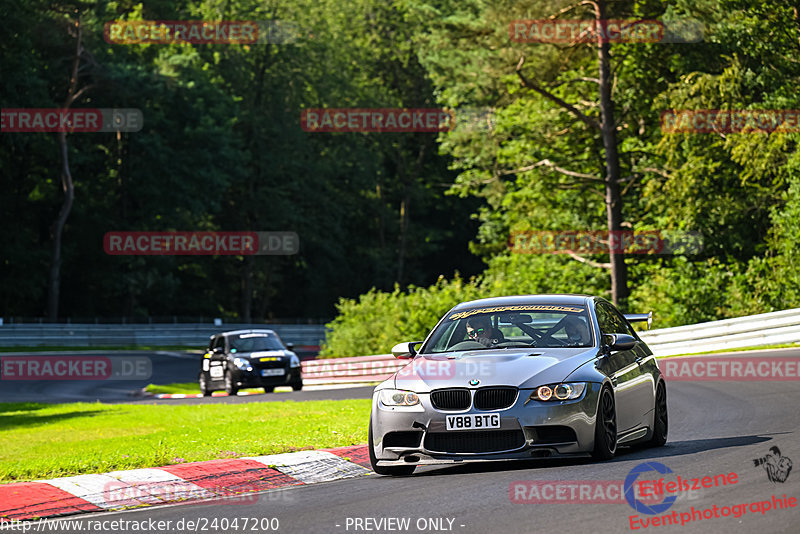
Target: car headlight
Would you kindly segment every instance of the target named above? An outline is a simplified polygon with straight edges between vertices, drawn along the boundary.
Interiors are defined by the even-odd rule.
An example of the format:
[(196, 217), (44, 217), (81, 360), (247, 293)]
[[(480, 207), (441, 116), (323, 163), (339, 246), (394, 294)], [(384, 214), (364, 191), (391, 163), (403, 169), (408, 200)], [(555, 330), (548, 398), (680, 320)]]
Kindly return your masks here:
[(290, 367), (292, 368), (296, 368), (301, 366), (301, 363), (299, 358), (294, 354), (293, 353), (290, 357)]
[(246, 369), (250, 367), (250, 363), (248, 359), (236, 357), (233, 361), (234, 365), (240, 369)]
[(532, 400), (547, 402), (548, 401), (558, 401), (573, 400), (582, 396), (586, 388), (586, 383), (580, 382), (578, 383), (563, 383), (540, 386), (533, 391), (526, 403)]
[(419, 398), (416, 393), (399, 390), (388, 389), (380, 391), (380, 399), (383, 404), (387, 406), (411, 406), (419, 404)]

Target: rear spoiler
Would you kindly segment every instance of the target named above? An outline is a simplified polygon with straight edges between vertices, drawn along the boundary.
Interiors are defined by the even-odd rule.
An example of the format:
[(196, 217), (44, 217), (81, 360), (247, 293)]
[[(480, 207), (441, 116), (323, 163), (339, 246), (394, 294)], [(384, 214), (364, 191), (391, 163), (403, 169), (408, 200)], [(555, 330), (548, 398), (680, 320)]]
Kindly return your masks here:
[(647, 328), (650, 329), (652, 323), (652, 319), (653, 313), (651, 310), (650, 312), (643, 314), (624, 314), (624, 317), (630, 322), (647, 322)]

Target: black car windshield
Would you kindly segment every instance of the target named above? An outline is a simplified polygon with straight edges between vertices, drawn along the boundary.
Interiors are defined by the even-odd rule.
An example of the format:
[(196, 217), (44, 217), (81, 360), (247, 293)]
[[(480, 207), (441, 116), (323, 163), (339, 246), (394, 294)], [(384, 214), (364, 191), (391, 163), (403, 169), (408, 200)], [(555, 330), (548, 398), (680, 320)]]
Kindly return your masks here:
[(231, 352), (249, 352), (271, 350), (283, 350), (284, 347), (276, 335), (266, 334), (245, 334), (233, 337), (230, 340)]
[(422, 349), (422, 353), (433, 353), (502, 348), (523, 348), (590, 347), (595, 344), (588, 312), (584, 306), (541, 304), (528, 304), (477, 308), (450, 312), (448, 317), (440, 323), (429, 340)]

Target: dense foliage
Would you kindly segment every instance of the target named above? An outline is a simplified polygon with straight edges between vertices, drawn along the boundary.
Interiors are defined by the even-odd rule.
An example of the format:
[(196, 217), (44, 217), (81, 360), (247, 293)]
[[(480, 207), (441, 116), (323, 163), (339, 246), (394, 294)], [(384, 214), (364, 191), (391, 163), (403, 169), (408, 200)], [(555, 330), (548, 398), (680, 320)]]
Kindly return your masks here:
[[(697, 232), (703, 236), (702, 252), (688, 255), (628, 255), (630, 298), (620, 305), (630, 311), (654, 310), (657, 326), (670, 326), (800, 306), (800, 217), (798, 133), (664, 134), (660, 128), (660, 111), (671, 109), (800, 109), (800, 13), (795, 9), (760, 0), (708, 0), (701, 2), (609, 2), (609, 17), (703, 21), (704, 39), (696, 43), (611, 43), (611, 51), (620, 161), (624, 168), (623, 213), (628, 227), (638, 230), (667, 229)], [(468, 283), (455, 279), (453, 298), (443, 302), (441, 296), (452, 292), (444, 280), (427, 289), (414, 288), (404, 295), (373, 292), (356, 301), (343, 299), (324, 353), (332, 355), (387, 351), (395, 341), (421, 339), (449, 307), (466, 298), (520, 293), (571, 292), (610, 295), (605, 255), (584, 257), (582, 262), (562, 255), (521, 255), (507, 250), (509, 232), (524, 230), (604, 229), (604, 201), (597, 181), (605, 174), (598, 137), (551, 99), (521, 86), (515, 72), (522, 57), (539, 82), (555, 96), (578, 107), (589, 117), (598, 117), (596, 47), (588, 44), (581, 47), (512, 43), (505, 32), (510, 19), (542, 19), (566, 9), (562, 18), (592, 18), (590, 7), (569, 10), (566, 2), (473, 2), (420, 2), (415, 6), (428, 22), (429, 32), (420, 37), (420, 57), (437, 87), (439, 100), (449, 105), (486, 105), (494, 110), (497, 124), (489, 136), (449, 134), (442, 139), (442, 151), (453, 156), (459, 175), (449, 193), (483, 198), (487, 203), (476, 213), (482, 225), (471, 248), (489, 263), (486, 272)], [(410, 308), (414, 315), (433, 316), (425, 327), (404, 318)]]
[[(0, 41), (1, 107), (59, 108), (68, 94), (78, 23), (82, 34), (79, 86), (86, 87), (74, 107), (130, 107), (142, 109), (146, 127), (138, 133), (71, 134), (66, 138), (76, 196), (63, 233), (59, 316), (223, 316), (230, 319), (337, 316), (323, 353), (334, 356), (386, 352), (396, 341), (421, 339), (449, 307), (466, 299), (517, 293), (570, 292), (610, 295), (609, 255), (519, 254), (509, 250), (509, 234), (529, 230), (607, 230), (605, 188), (608, 149), (595, 125), (602, 117), (596, 44), (519, 43), (508, 38), (511, 20), (595, 17), (592, 5), (555, 0), (273, 0), (109, 2), (6, 0), (0, 8), (6, 33)], [(609, 58), (624, 228), (697, 232), (703, 236), (703, 250), (696, 254), (626, 255), (629, 296), (619, 304), (628, 311), (654, 310), (660, 327), (800, 306), (800, 133), (664, 134), (659, 115), (666, 109), (800, 109), (800, 12), (769, 0), (629, 0), (603, 2), (607, 18), (701, 22), (703, 39), (689, 43), (610, 43)], [(0, 134), (0, 214), (4, 230), (0, 244), (0, 316), (43, 316), (46, 308), (54, 224), (63, 201), (58, 138), (54, 133)], [(301, 252), (295, 256), (108, 256), (102, 249), (103, 234), (113, 230), (292, 230), (301, 236)], [(115, 20), (282, 20), (301, 28), (296, 39), (284, 44), (234, 45), (114, 45), (103, 40), (103, 22)], [(449, 133), (309, 133), (300, 128), (301, 109), (326, 107), (444, 107), (477, 112)]]
[[(374, 287), (389, 289), (396, 283), (427, 284), (456, 269), (477, 274), (483, 264), (466, 249), (478, 226), (468, 218), (479, 202), (441, 196), (457, 173), (448, 170), (448, 158), (438, 154), (436, 134), (313, 133), (301, 130), (300, 111), (308, 107), (435, 107), (432, 88), (410, 44), (413, 27), (404, 23), (401, 10), (384, 2), (264, 1), (51, 2), (46, 0), (5, 0), (0, 6), (5, 32), (0, 42), (0, 102), (3, 108), (58, 108), (65, 102), (80, 22), (83, 49), (80, 56), (79, 86), (87, 88), (72, 107), (140, 108), (146, 125), (137, 133), (77, 133), (66, 136), (76, 197), (64, 229), (59, 317), (205, 316), (244, 321), (257, 318), (332, 317), (339, 296), (355, 296)], [(62, 204), (60, 151), (56, 133), (4, 133), (0, 138), (0, 212), (4, 226), (0, 244), (0, 317), (45, 315), (54, 221)], [(103, 251), (103, 235), (109, 231), (295, 231), (300, 237), (300, 254), (293, 256), (108, 256)], [(103, 39), (103, 23), (116, 20), (279, 20), (300, 29), (297, 37), (269, 44), (110, 44)]]

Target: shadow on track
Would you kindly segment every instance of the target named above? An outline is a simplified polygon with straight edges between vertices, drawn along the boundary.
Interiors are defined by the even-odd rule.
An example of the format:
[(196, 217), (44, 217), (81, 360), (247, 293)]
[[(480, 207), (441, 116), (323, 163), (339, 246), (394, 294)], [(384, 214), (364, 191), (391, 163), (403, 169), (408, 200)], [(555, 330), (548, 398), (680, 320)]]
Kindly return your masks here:
[(664, 446), (656, 448), (628, 447), (621, 446), (614, 459), (599, 463), (591, 458), (566, 458), (515, 460), (466, 464), (450, 466), (444, 465), (432, 470), (414, 474), (413, 477), (431, 477), (447, 475), (531, 470), (592, 464), (610, 464), (634, 460), (654, 460), (671, 457), (687, 455), (710, 450), (749, 446), (755, 444), (771, 441), (773, 434), (754, 435), (669, 442)]

